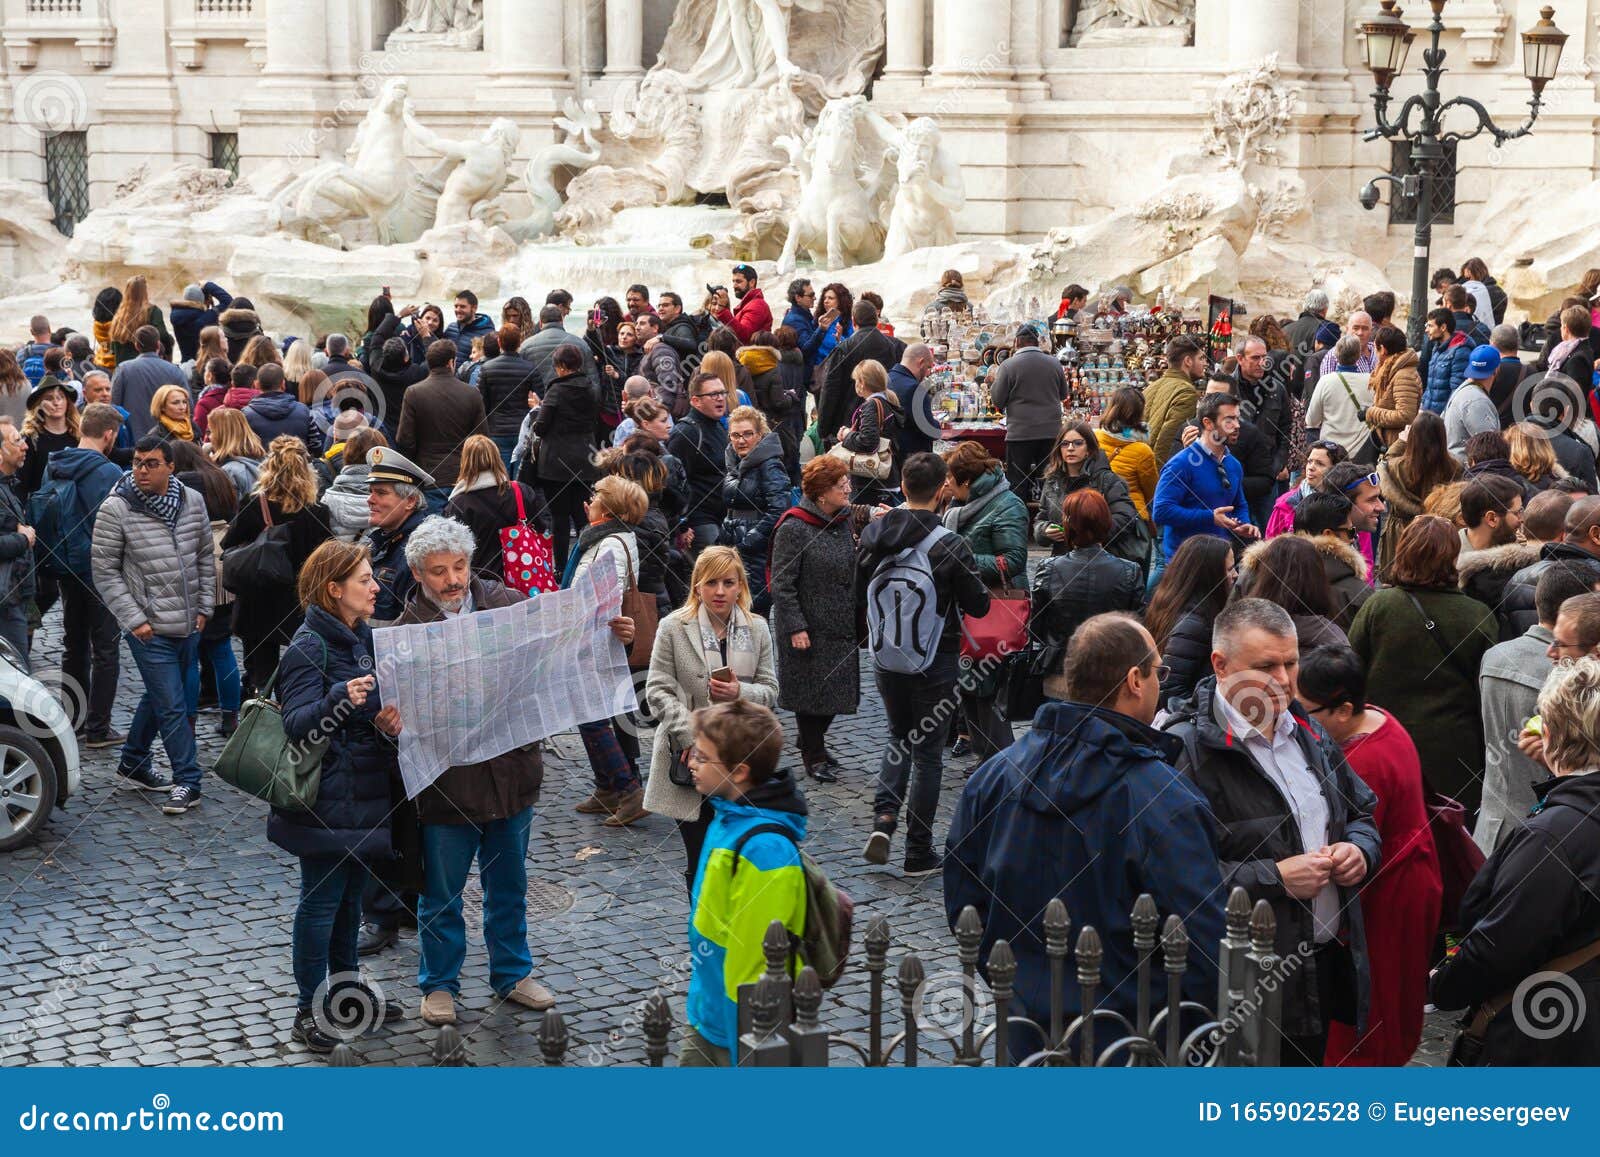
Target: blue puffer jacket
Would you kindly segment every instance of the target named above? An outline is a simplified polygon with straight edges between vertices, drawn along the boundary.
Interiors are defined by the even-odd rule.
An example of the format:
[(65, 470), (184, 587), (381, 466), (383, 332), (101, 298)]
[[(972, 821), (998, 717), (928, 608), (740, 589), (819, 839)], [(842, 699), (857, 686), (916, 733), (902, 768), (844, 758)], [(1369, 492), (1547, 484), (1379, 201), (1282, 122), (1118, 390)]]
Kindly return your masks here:
[(496, 327), (492, 319), (482, 312), (474, 314), (465, 324), (453, 321), (447, 326), (441, 336), (454, 342), (457, 348), (457, 366), (463, 365), (471, 358), (471, 349), (474, 339), (485, 336), (495, 331)]
[(390, 857), (391, 780), (398, 774), (395, 743), (376, 729), (372, 722), (382, 705), (376, 689), (359, 709), (352, 706), (345, 687), (349, 680), (373, 673), (372, 630), (365, 622), (353, 630), (320, 607), (313, 606), (283, 655), (276, 682), (286, 736), (292, 741), (303, 741), (315, 731), (330, 738), (321, 766), (321, 780), (316, 804), (309, 813), (273, 810), (268, 821), (268, 839), (296, 856), (357, 856), (371, 861)]
[(1454, 390), (1463, 380), (1473, 348), (1466, 335), (1458, 331), (1454, 333), (1444, 347), (1434, 351), (1428, 362), (1427, 375), (1421, 408), (1437, 414), (1442, 414)]
[[(1094, 925), (1104, 946), (1102, 997), (1105, 1005), (1132, 1017), (1138, 959), (1132, 948), (1131, 911), (1139, 893), (1151, 893), (1163, 921), (1170, 913), (1182, 917), (1193, 949), (1183, 984), (1184, 999), (1213, 1003), (1217, 984), (1213, 949), (1223, 934), (1224, 893), (1214, 830), (1205, 798), (1175, 767), (1183, 744), (1120, 713), (1079, 703), (1050, 702), (1039, 709), (1030, 731), (1005, 752), (986, 761), (967, 781), (951, 820), (944, 863), (944, 905), (952, 929), (966, 905), (975, 907), (984, 925), (979, 962), (987, 977), (989, 954), (998, 938), (1008, 940), (1018, 963), (1014, 990), (1026, 1016), (1049, 1024), (1050, 967), (1044, 944), (1043, 919), (1048, 900), (1062, 898), (1076, 927)], [(1066, 1016), (1078, 1014), (1079, 990), (1069, 979), (1064, 992)], [(1042, 1047), (1033, 1033), (1013, 1031), (1019, 1053)]]

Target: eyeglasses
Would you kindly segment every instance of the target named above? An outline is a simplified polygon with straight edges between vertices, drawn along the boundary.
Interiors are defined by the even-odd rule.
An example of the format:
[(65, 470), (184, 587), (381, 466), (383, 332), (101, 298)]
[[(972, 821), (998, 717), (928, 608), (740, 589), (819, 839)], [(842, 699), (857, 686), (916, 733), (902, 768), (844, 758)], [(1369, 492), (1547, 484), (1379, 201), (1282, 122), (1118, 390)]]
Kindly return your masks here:
[(1164, 665), (1157, 665), (1154, 669), (1154, 675), (1159, 683), (1165, 683), (1171, 680), (1172, 670), (1170, 666)]
[(693, 395), (697, 398), (708, 399), (724, 399), (728, 396), (726, 390), (719, 390), (715, 391), (708, 391)]
[(1381, 487), (1380, 476), (1374, 472), (1354, 480), (1341, 488), (1344, 493), (1349, 493), (1364, 484), (1376, 487)]
[(1086, 447), (1086, 442), (1080, 438), (1078, 439), (1071, 439), (1063, 440), (1060, 444), (1062, 448), (1080, 449)]
[(132, 469), (135, 471), (150, 470), (158, 469), (166, 465), (166, 460), (163, 458), (151, 458), (147, 459), (135, 459), (132, 463)]
[(729, 436), (731, 441), (744, 441), (754, 439), (756, 435), (755, 431), (745, 431), (741, 432), (732, 432)]
[(1332, 455), (1344, 453), (1344, 449), (1341, 444), (1331, 440), (1325, 439), (1311, 442), (1307, 451), (1320, 449)]

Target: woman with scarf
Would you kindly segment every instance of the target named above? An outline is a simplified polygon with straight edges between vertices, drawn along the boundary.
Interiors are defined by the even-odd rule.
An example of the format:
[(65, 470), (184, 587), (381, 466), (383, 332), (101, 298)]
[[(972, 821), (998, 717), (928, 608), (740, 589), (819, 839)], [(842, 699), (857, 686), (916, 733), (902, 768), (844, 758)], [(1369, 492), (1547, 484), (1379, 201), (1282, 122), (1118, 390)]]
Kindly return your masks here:
[(1303, 479), (1298, 486), (1292, 487), (1279, 497), (1274, 505), (1263, 536), (1268, 539), (1294, 531), (1294, 510), (1303, 497), (1321, 488), (1322, 479), (1329, 469), (1347, 459), (1348, 453), (1342, 445), (1330, 440), (1320, 440), (1310, 445), (1306, 459)]
[[(562, 577), (562, 589), (568, 589), (596, 565), (613, 567), (621, 590), (637, 584), (641, 566), (636, 529), (648, 514), (649, 502), (645, 491), (635, 483), (614, 475), (600, 478), (584, 508), (590, 523), (580, 534)], [(627, 715), (578, 725), (596, 784), (592, 795), (575, 807), (580, 814), (605, 815), (604, 826), (618, 828), (630, 825), (645, 816), (644, 793), (638, 769), (638, 722)], [(625, 647), (634, 640), (634, 622), (627, 617), (611, 619), (611, 630)]]
[(761, 413), (756, 408), (744, 405), (728, 416), (729, 449), (727, 474), (722, 485), (726, 512), (718, 541), (737, 549), (745, 563), (756, 613), (764, 614), (770, 604), (766, 575), (770, 553), (771, 531), (790, 504), (791, 490), (779, 440), (768, 428)]
[[(1021, 498), (1014, 494), (1004, 476), (1004, 466), (975, 441), (963, 441), (945, 456), (948, 473), (946, 490), (953, 503), (943, 517), (945, 527), (963, 537), (971, 549), (980, 575), (990, 588), (1025, 587), (1028, 537), (1028, 510)], [(997, 673), (978, 674), (963, 658), (963, 677), (959, 680), (964, 727), (959, 727), (953, 754), (959, 756), (975, 751), (981, 761), (1012, 744), (1012, 729), (996, 709)]]
[(152, 398), (150, 409), (151, 415), (156, 421), (156, 432), (170, 440), (195, 441), (195, 432), (191, 417), (189, 394), (183, 386), (167, 385), (159, 388)]
[(548, 519), (539, 493), (520, 482), (512, 482), (493, 440), (483, 435), (472, 435), (463, 443), (459, 478), (443, 511), (444, 515), (463, 523), (472, 531), (475, 543), (471, 564), (474, 573), (498, 582), (505, 582), (503, 553), (500, 536), (502, 530), (525, 520), (542, 534), (548, 532)]
[(768, 426), (778, 437), (786, 470), (792, 472), (798, 464), (799, 435), (802, 429), (791, 419), (803, 405), (803, 387), (796, 393), (786, 383), (781, 364), (781, 353), (773, 333), (764, 330), (753, 334), (748, 344), (738, 350), (735, 357), (751, 376), (751, 402), (763, 415)]
[(648, 811), (676, 819), (686, 852), (685, 884), (690, 890), (713, 812), (708, 802), (694, 788), (685, 757), (693, 742), (692, 712), (714, 703), (742, 699), (771, 708), (780, 694), (774, 668), (771, 636), (766, 621), (750, 612), (751, 598), (742, 560), (733, 548), (718, 545), (706, 548), (696, 560), (687, 603), (659, 624), (644, 695), (657, 724), (644, 804)]

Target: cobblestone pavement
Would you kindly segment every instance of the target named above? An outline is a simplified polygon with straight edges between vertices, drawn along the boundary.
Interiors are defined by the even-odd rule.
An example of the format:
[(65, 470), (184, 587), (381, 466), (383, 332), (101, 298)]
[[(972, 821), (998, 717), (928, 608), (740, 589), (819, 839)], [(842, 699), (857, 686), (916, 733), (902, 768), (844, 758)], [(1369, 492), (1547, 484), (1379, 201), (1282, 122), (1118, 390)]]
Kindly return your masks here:
[[(0, 1010), (0, 1065), (291, 1065), (323, 1062), (287, 1037), (295, 1001), (288, 949), (299, 874), (293, 860), (265, 840), (265, 806), (212, 779), (200, 809), (178, 818), (161, 815), (158, 796), (113, 790), (116, 749), (85, 753), (82, 791), (29, 848), (0, 856), (0, 972), (6, 979)], [(572, 811), (592, 787), (581, 744), (572, 732), (552, 743), (529, 849), (530, 939), (537, 976), (556, 993), (570, 1034), (569, 1065), (642, 1065), (641, 1001), (656, 990), (668, 996), (679, 1025), (688, 969), (682, 847), (673, 822), (658, 816), (618, 831)], [(919, 952), (929, 978), (929, 1000), (959, 1000), (955, 946), (944, 920), (940, 878), (902, 879), (895, 864), (873, 869), (859, 855), (870, 826), (870, 781), (882, 749), (883, 715), (875, 691), (865, 696), (862, 714), (836, 722), (829, 743), (847, 770), (837, 786), (810, 785), (810, 849), (857, 902), (857, 944), (869, 918), (887, 916), (892, 931), (891, 968), (908, 949)], [(487, 984), (487, 960), (477, 930), (476, 884), (468, 896), (469, 949), (457, 1009), (469, 1064), (538, 1064), (538, 1014), (496, 1002)], [(433, 1034), (417, 1017), (415, 934), (406, 932), (398, 946), (365, 963), (371, 975), (407, 1017), (375, 1031), (357, 1044), (363, 1064), (427, 1065)], [(824, 1008), (836, 1031), (862, 1032), (867, 1010), (866, 975), (857, 968), (829, 993)], [(137, 676), (125, 650), (115, 722), (125, 731), (136, 700)], [(938, 830), (942, 832), (970, 759), (947, 765)], [(198, 731), (203, 765), (221, 749), (216, 714), (201, 714)], [(57, 654), (60, 614), (52, 613), (34, 655)], [(1431, 1018), (1422, 1061), (1438, 1064), (1442, 1027)], [(923, 1064), (949, 1059), (927, 1050)]]

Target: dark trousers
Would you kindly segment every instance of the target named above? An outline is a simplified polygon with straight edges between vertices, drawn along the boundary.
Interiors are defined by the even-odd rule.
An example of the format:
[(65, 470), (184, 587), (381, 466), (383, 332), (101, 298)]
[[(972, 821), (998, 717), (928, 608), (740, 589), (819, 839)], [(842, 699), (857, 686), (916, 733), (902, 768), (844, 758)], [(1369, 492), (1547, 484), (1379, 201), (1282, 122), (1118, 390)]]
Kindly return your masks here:
[(715, 814), (708, 800), (703, 800), (699, 813), (695, 819), (688, 821), (678, 821), (678, 830), (685, 847), (686, 857), (686, 885), (691, 897), (705, 839)]
[(1039, 479), (1048, 463), (1050, 452), (1055, 438), (1043, 439), (1009, 440), (1005, 443), (1005, 474), (1012, 491), (1026, 502), (1036, 501), (1038, 497)]
[(1338, 1003), (1337, 980), (1352, 967), (1348, 959), (1349, 949), (1337, 940), (1318, 945), (1313, 956), (1322, 1027), (1319, 1033), (1300, 1035), (1285, 1035), (1281, 1042), (1280, 1064), (1285, 1067), (1319, 1067), (1323, 1065), (1327, 1046), (1329, 1013)]
[(91, 584), (75, 576), (66, 576), (59, 581), (63, 607), (64, 647), (62, 666), (63, 679), (77, 687), (85, 703), (84, 731), (90, 738), (99, 738), (111, 732), (111, 713), (119, 678), (119, 629), (115, 618), (104, 604)]
[(951, 716), (957, 708), (955, 688), (958, 670), (956, 653), (941, 652), (927, 671), (912, 675), (876, 670), (876, 678), (888, 721), (889, 739), (881, 762), (873, 806), (875, 817), (897, 819), (903, 804), (908, 810), (906, 841), (907, 851), (931, 852), (933, 845), (932, 827), (941, 789), (943, 744)]
[(298, 1008), (312, 1009), (319, 989), (333, 976), (341, 983), (354, 983), (359, 966), (357, 946), (361, 921), (361, 897), (368, 870), (360, 860), (350, 856), (301, 857), (301, 890), (292, 930), (292, 965), (298, 992)]
[(245, 648), (244, 685), (256, 693), (263, 689), (276, 671), (280, 657), (280, 645), (276, 642), (260, 640), (247, 641)]
[(552, 538), (557, 576), (564, 572), (574, 525), (581, 530), (587, 523), (584, 507), (592, 492), (588, 483), (581, 480), (573, 480), (563, 483), (546, 480), (542, 482), (545, 492), (548, 510), (553, 523)]
[(174, 784), (201, 789), (203, 774), (198, 764), (195, 737), (186, 711), (185, 680), (188, 667), (197, 662), (199, 632), (194, 632), (181, 640), (157, 635), (143, 643), (131, 634), (125, 636), (145, 686), (119, 759), (119, 774), (150, 768), (154, 741), (159, 732), (172, 768)]
[(686, 526), (693, 531), (693, 540), (689, 547), (689, 555), (691, 560), (696, 559), (705, 548), (718, 543), (721, 529), (720, 523), (711, 522), (697, 523), (690, 521)]
[(632, 758), (621, 742), (619, 734), (610, 720), (600, 720), (592, 723), (580, 724), (578, 728), (593, 772), (595, 790), (623, 794), (631, 793), (641, 786), (636, 763), (637, 747), (635, 742)]
[(804, 762), (809, 764), (823, 760), (826, 756), (826, 734), (835, 716), (797, 713), (798, 747)]
[(24, 674), (31, 674), (30, 637), (27, 608), (22, 602), (15, 602), (0, 607), (0, 635), (15, 648)]
[(972, 742), (974, 752), (981, 761), (1011, 746), (1015, 737), (1010, 723), (1005, 720), (1000, 711), (995, 696), (976, 696), (963, 689), (960, 693), (960, 700), (968, 734)]

